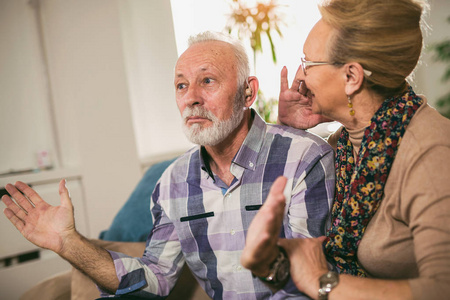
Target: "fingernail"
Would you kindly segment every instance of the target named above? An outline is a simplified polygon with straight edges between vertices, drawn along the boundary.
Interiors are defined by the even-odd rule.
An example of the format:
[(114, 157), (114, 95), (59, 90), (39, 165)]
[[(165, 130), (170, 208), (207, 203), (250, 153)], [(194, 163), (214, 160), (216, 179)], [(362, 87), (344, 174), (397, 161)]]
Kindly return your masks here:
[(305, 83), (302, 79), (302, 81), (300, 81), (299, 89), (298, 90), (301, 95), (306, 96), (307, 90), (307, 88)]
[(66, 188), (68, 192), (69, 198), (71, 198), (71, 196), (69, 188), (67, 186), (67, 181), (68, 180), (64, 179), (65, 183), (65, 188)]

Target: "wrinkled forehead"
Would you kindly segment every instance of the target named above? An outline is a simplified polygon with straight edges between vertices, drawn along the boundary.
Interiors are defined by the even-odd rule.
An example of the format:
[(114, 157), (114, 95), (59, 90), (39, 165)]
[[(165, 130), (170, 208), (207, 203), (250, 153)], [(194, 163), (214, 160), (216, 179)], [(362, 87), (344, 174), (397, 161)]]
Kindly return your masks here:
[(208, 66), (219, 69), (225, 72), (234, 72), (234, 75), (237, 75), (236, 58), (232, 46), (226, 42), (218, 41), (203, 41), (195, 44), (189, 47), (178, 59), (175, 69), (176, 73), (191, 70), (200, 69)]

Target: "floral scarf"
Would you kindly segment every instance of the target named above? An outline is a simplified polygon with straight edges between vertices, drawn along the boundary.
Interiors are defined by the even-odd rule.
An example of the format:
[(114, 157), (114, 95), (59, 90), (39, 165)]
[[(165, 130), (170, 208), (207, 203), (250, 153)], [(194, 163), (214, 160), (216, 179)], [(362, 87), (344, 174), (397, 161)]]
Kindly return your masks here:
[(332, 211), (332, 225), (326, 234), (327, 238), (324, 242), (324, 249), (328, 260), (341, 272), (363, 277), (366, 276), (365, 272), (357, 262), (357, 250), (367, 225), (377, 210), (384, 196), (384, 187), (397, 151), (406, 128), (417, 110), (424, 101), (415, 94), (410, 86), (407, 93), (401, 97), (394, 97), (386, 100), (372, 118), (370, 126), (365, 129), (364, 135), (356, 161), (354, 161), (353, 148), (347, 130), (343, 129), (338, 142), (337, 147), (335, 164), (336, 168), (336, 189), (334, 203)]

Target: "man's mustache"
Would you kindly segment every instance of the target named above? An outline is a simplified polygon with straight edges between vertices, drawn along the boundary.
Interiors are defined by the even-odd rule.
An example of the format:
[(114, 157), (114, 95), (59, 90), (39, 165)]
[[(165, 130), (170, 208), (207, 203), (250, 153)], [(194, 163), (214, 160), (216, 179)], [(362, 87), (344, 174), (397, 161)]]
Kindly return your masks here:
[(199, 117), (206, 118), (213, 121), (216, 119), (215, 115), (213, 114), (209, 111), (202, 107), (197, 106), (197, 107), (192, 108), (188, 107), (185, 108), (182, 115), (184, 121), (186, 122), (189, 117)]

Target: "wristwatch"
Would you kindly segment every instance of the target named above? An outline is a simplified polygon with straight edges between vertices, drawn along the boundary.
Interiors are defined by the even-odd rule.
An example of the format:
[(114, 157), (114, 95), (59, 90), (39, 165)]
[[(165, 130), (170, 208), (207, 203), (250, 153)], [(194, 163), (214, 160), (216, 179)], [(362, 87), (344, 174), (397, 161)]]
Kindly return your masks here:
[(284, 285), (289, 277), (290, 273), (289, 268), (290, 270), (290, 263), (286, 251), (282, 247), (278, 246), (279, 250), (279, 253), (275, 261), (271, 264), (269, 276), (265, 277), (258, 277), (261, 281), (268, 283), (277, 287), (280, 287)]
[(320, 285), (319, 292), (319, 300), (326, 300), (328, 299), (328, 295), (332, 290), (332, 289), (338, 285), (339, 281), (339, 274), (335, 272), (331, 271), (330, 271), (322, 275), (319, 279), (319, 287)]

